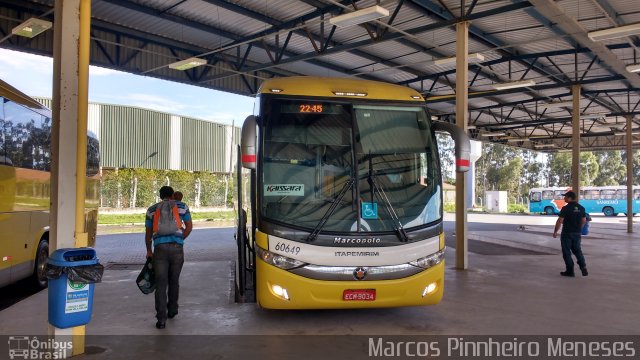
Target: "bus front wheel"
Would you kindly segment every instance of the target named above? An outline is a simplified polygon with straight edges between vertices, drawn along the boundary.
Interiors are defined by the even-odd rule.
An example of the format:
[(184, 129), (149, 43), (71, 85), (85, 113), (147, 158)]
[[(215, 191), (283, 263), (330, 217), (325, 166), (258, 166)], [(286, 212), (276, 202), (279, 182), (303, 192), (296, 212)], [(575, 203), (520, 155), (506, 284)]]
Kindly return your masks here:
[(548, 206), (543, 210), (545, 210), (545, 214), (548, 215), (553, 215), (554, 213), (554, 209), (552, 207)]
[(614, 213), (614, 209), (612, 207), (606, 206), (608, 207), (604, 207), (602, 211), (603, 212), (605, 216), (615, 216)]

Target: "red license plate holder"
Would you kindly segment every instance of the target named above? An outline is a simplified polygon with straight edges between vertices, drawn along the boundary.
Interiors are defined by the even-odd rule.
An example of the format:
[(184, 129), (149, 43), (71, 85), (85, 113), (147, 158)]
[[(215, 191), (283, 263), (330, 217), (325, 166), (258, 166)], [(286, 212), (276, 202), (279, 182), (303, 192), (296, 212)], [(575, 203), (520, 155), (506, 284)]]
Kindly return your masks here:
[(343, 291), (343, 301), (375, 301), (376, 297), (376, 289), (347, 289)]

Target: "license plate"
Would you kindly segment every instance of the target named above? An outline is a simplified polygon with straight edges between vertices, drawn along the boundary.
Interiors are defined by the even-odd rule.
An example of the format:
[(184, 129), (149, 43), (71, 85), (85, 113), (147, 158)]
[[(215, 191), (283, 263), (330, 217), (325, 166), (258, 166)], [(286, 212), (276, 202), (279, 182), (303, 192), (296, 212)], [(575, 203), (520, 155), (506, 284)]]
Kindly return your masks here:
[(348, 289), (343, 291), (343, 301), (374, 301), (376, 297), (376, 289)]

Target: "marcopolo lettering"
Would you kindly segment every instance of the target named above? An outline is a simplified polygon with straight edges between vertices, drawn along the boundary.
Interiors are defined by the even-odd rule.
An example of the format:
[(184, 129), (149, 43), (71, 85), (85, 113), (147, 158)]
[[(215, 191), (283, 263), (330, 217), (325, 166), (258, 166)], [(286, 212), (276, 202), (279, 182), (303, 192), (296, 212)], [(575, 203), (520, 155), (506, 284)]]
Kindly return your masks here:
[(378, 238), (351, 238), (335, 237), (334, 240), (334, 244), (371, 244), (380, 243), (382, 239)]

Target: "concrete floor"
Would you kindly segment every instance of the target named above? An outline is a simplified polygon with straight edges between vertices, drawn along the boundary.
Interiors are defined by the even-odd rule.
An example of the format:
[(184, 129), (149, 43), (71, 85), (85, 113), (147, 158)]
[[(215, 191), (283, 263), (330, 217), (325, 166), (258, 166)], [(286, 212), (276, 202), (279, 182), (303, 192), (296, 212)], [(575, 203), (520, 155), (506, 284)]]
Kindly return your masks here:
[[(324, 351), (322, 358), (330, 357), (335, 350), (337, 356), (350, 346), (349, 341), (353, 340), (366, 358), (365, 339), (359, 342), (360, 337), (346, 338), (340, 335), (401, 336), (471, 335), (640, 335), (640, 287), (637, 280), (640, 275), (640, 228), (636, 225), (634, 234), (626, 234), (626, 225), (618, 219), (596, 218), (591, 227), (591, 235), (583, 238), (583, 247), (590, 273), (588, 277), (565, 278), (558, 275), (564, 268), (559, 249), (559, 240), (550, 236), (555, 217), (509, 217), (509, 221), (522, 223), (522, 230), (514, 232), (483, 230), (470, 232), (470, 238), (504, 248), (527, 250), (532, 253), (512, 255), (487, 255), (470, 253), (470, 270), (455, 270), (455, 249), (448, 251), (446, 257), (446, 282), (444, 300), (436, 306), (389, 309), (308, 311), (263, 311), (254, 304), (234, 304), (232, 290), (232, 261), (186, 262), (181, 278), (180, 314), (169, 322), (164, 330), (155, 329), (153, 295), (141, 295), (134, 282), (139, 269), (105, 271), (103, 282), (96, 286), (93, 319), (87, 327), (88, 340), (88, 358), (174, 358), (168, 354), (191, 354), (198, 357), (215, 354), (214, 358), (245, 358), (239, 355), (274, 350), (273, 357), (290, 346), (308, 352), (309, 337), (296, 335), (314, 335), (314, 344)], [(9, 335), (47, 334), (47, 292), (43, 291), (5, 310), (0, 313), (0, 334)], [(494, 222), (503, 224), (506, 220), (486, 215), (470, 215), (470, 221)], [(198, 337), (132, 336), (134, 335), (218, 335)], [(322, 348), (322, 341), (337, 346)], [(247, 335), (281, 335), (266, 337), (251, 337)], [(241, 338), (226, 335), (245, 335)]]

